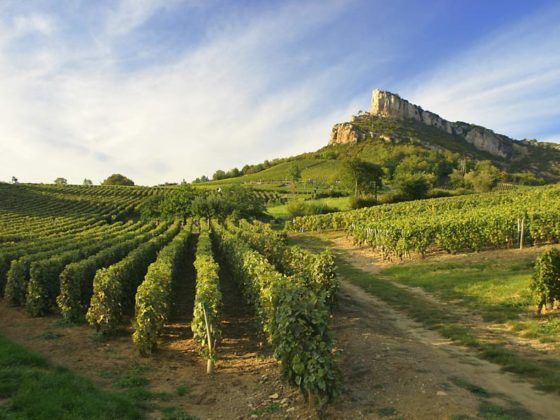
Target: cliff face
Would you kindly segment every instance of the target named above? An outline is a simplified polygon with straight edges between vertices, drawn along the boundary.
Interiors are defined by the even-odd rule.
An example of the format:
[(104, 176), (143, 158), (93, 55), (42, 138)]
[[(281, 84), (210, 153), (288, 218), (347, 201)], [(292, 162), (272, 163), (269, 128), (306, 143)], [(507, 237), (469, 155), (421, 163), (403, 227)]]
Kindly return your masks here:
[(505, 136), (499, 135), (488, 129), (481, 127), (465, 123), (456, 123), (450, 122), (442, 118), (438, 115), (429, 111), (425, 111), (419, 106), (413, 104), (393, 93), (375, 89), (372, 94), (372, 99), (370, 113), (381, 117), (398, 119), (402, 120), (407, 119), (412, 119), (445, 131), (450, 134), (459, 135), (478, 149), (489, 153), (496, 157), (509, 158), (513, 153), (513, 141)]
[(351, 123), (340, 123), (333, 126), (329, 143), (332, 144), (359, 143), (357, 142), (365, 139), (365, 135), (360, 131)]
[[(370, 114), (374, 116), (399, 120), (414, 120), (429, 126), (433, 126), (450, 134), (459, 136), (479, 150), (489, 153), (494, 156), (504, 158), (510, 158), (514, 152), (514, 143), (512, 139), (495, 133), (491, 130), (482, 127), (460, 122), (450, 122), (431, 112), (424, 110), (419, 106), (415, 105), (393, 93), (376, 89), (372, 94)], [(351, 123), (336, 124), (333, 128), (329, 144), (356, 143), (366, 137), (356, 126)]]

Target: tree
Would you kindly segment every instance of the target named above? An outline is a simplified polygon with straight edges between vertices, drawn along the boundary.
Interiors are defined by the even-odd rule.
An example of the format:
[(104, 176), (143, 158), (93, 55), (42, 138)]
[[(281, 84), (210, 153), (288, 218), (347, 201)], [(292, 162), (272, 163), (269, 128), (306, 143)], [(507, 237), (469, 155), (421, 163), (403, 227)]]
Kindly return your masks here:
[(394, 185), (405, 200), (413, 200), (425, 198), (432, 186), (431, 178), (430, 175), (422, 173), (415, 174), (402, 174), (395, 178)]
[(290, 172), (290, 178), (292, 182), (294, 187), (301, 179), (302, 177), (301, 170), (298, 164), (296, 163), (295, 163), (291, 165)]
[(239, 177), (241, 174), (240, 170), (237, 168), (233, 168), (226, 173), (226, 177), (229, 178)]
[(213, 175), (212, 179), (215, 180), (221, 180), (226, 178), (226, 174), (225, 171), (221, 170), (217, 170)]
[(59, 185), (67, 185), (67, 181), (66, 179), (62, 177), (59, 177), (55, 179), (54, 184)]
[(349, 160), (344, 163), (344, 171), (347, 179), (348, 178), (354, 192), (354, 196), (369, 194), (373, 194), (376, 201), (379, 189), (382, 187), (382, 179), (384, 175), (383, 168), (379, 165), (369, 162), (361, 160), (356, 158)]
[(107, 179), (102, 182), (102, 185), (114, 185), (129, 186), (133, 186), (135, 185), (133, 181), (125, 176), (121, 174), (114, 174), (110, 176)]
[(89, 179), (84, 179), (83, 182), (83, 186), (92, 186), (93, 184), (93, 182)]
[(13, 184), (18, 184), (18, 178), (14, 176), (12, 176), (11, 181)]
[(465, 184), (471, 187), (478, 192), (486, 192), (490, 191), (496, 187), (500, 178), (500, 171), (489, 161), (478, 161), (474, 170), (467, 173), (464, 178)]
[(193, 214), (191, 209), (192, 203), (198, 193), (195, 190), (189, 183), (185, 185), (182, 185), (175, 189), (170, 193), (166, 195), (159, 205), (159, 212), (162, 216), (167, 218), (180, 217), (185, 221), (190, 216)]

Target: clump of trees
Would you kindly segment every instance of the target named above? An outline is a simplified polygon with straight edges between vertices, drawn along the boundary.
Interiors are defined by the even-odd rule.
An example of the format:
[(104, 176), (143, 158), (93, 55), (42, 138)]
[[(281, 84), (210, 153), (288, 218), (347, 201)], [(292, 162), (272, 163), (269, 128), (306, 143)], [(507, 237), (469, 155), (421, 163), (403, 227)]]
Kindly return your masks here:
[(59, 177), (55, 179), (54, 182), (55, 185), (66, 185), (68, 184), (67, 179), (62, 177)]
[(265, 218), (265, 199), (252, 189), (237, 185), (211, 190), (194, 189), (191, 184), (185, 184), (178, 187), (164, 197), (154, 197), (143, 206), (141, 213), (144, 218), (182, 218), (185, 222), (188, 217), (195, 217), (209, 219), (214, 218), (225, 220), (228, 216), (233, 218), (258, 219)]
[(103, 181), (101, 185), (112, 185), (129, 186), (133, 186), (135, 185), (133, 181), (125, 176), (121, 174), (113, 174)]

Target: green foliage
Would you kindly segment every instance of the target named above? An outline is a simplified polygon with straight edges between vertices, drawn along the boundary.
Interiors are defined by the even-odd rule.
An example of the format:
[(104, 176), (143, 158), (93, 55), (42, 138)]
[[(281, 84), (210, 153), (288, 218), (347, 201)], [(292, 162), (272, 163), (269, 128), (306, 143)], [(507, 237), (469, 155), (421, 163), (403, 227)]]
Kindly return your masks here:
[(212, 179), (215, 180), (219, 180), (227, 178), (227, 177), (226, 173), (222, 170), (217, 170), (213, 175)]
[(149, 266), (144, 280), (137, 290), (135, 298), (135, 315), (133, 340), (141, 354), (145, 356), (150, 355), (156, 347), (158, 338), (162, 331), (169, 314), (173, 285), (178, 279), (184, 265), (187, 248), (187, 243), (191, 233), (191, 224), (188, 224), (171, 242), (160, 251), (155, 262)]
[(379, 190), (382, 186), (382, 179), (384, 175), (382, 167), (374, 163), (355, 158), (349, 160), (344, 163), (344, 169), (350, 184), (350, 189), (354, 194), (355, 196), (367, 194), (372, 194), (376, 197)]
[(134, 182), (132, 180), (121, 174), (113, 174), (103, 181), (101, 185), (109, 186), (111, 185), (116, 186), (114, 185), (121, 186), (134, 186)]
[(106, 268), (101, 268), (96, 272), (93, 283), (93, 294), (87, 314), (86, 319), (90, 325), (95, 327), (97, 331), (106, 334), (113, 333), (122, 321), (123, 314), (132, 308), (137, 289), (145, 275), (149, 265), (156, 258), (157, 252), (180, 230), (177, 222), (163, 234), (152, 239), (137, 248), (121, 261)]
[(370, 195), (360, 195), (356, 196), (351, 196), (350, 199), (350, 208), (353, 209), (357, 209), (366, 207), (370, 207), (379, 204), (379, 203), (375, 197)]
[(66, 178), (59, 177), (55, 179), (54, 183), (55, 185), (59, 185), (63, 186), (68, 184)]
[(553, 305), (555, 300), (560, 300), (560, 250), (556, 249), (552, 249), (542, 253), (536, 260), (534, 271), (530, 288), (538, 300), (539, 307), (537, 312), (541, 312), (543, 305), (549, 303)]
[(489, 161), (479, 161), (476, 165), (474, 170), (467, 173), (464, 178), (465, 184), (478, 192), (487, 192), (493, 190), (497, 185), (501, 175), (499, 170)]
[(423, 173), (416, 173), (414, 174), (408, 173), (400, 174), (394, 179), (394, 185), (404, 200), (415, 200), (425, 198), (432, 187), (431, 177)]
[(5, 288), (5, 299), (13, 305), (22, 305), (25, 301), (25, 296), (29, 274), (29, 270), (31, 262), (31, 257), (25, 256), (17, 260), (13, 260), (11, 263), (10, 268), (7, 274), (7, 280)]
[(184, 221), (189, 217), (196, 217), (208, 219), (216, 217), (222, 220), (231, 215), (235, 217), (252, 218), (263, 217), (265, 209), (265, 198), (253, 189), (235, 185), (215, 190), (194, 189), (191, 185), (185, 184), (169, 192), (163, 199), (155, 198), (145, 204), (142, 210), (143, 218), (158, 217), (170, 218), (181, 217)]
[(449, 252), (470, 251), (478, 251), (487, 248), (498, 248), (518, 246), (520, 235), (518, 223), (524, 218), (524, 239), (526, 245), (539, 243), (556, 242), (560, 240), (560, 215), (556, 209), (560, 207), (560, 187), (554, 185), (548, 187), (536, 187), (483, 194), (434, 199), (376, 206), (370, 208), (324, 215), (296, 218), (287, 224), (286, 228), (299, 231), (310, 230), (336, 230), (345, 229), (357, 242), (374, 247), (386, 257), (396, 256), (402, 257), (412, 252), (425, 253), (431, 248), (442, 249)]
[(298, 164), (297, 163), (293, 163), (290, 172), (290, 178), (294, 184), (300, 181), (302, 176), (301, 175), (301, 170)]
[(318, 398), (321, 402), (335, 397), (339, 393), (338, 371), (335, 366), (332, 350), (332, 341), (328, 332), (330, 313), (325, 303), (326, 299), (324, 292), (311, 288), (301, 279), (295, 276), (289, 278), (277, 272), (271, 264), (262, 256), (248, 247), (243, 241), (226, 231), (222, 227), (216, 226), (215, 230), (221, 252), (231, 266), (234, 276), (241, 285), (248, 302), (254, 306), (263, 329), (275, 349), (275, 356), (280, 360), (284, 377), (291, 383), (299, 387), (306, 398)]
[(192, 203), (196, 196), (196, 192), (192, 186), (188, 184), (185, 184), (175, 189), (166, 195), (164, 199), (159, 204), (151, 203), (148, 205), (152, 207), (158, 204), (159, 212), (163, 217), (170, 218), (181, 217), (185, 222), (188, 217), (192, 216)]
[(315, 202), (306, 202), (301, 199), (295, 199), (290, 201), (289, 201), (286, 207), (288, 213), (292, 218), (295, 217), (307, 215), (325, 214), (337, 211), (336, 209), (327, 205), (327, 204)]
[(132, 239), (125, 237), (118, 238), (118, 242), (101, 251), (82, 260), (68, 264), (64, 268), (59, 277), (60, 283), (60, 293), (56, 300), (61, 313), (65, 319), (76, 322), (83, 320), (93, 293), (93, 280), (98, 269), (104, 268), (116, 263), (124, 258), (128, 253), (147, 240), (164, 232), (168, 225), (163, 224), (147, 233), (135, 232)]
[[(196, 272), (196, 291), (193, 318), (191, 325), (193, 336), (203, 347), (206, 352), (206, 356), (211, 359), (215, 359), (215, 343), (219, 343), (221, 338), (220, 315), (220, 308), (222, 300), (222, 296), (219, 287), (219, 267), (213, 258), (212, 246), (208, 230), (202, 230), (199, 236), (194, 265)], [(211, 336), (213, 344), (212, 345), (213, 354), (208, 354), (208, 350), (206, 346), (208, 338), (204, 313), (204, 309), (206, 312)]]
[(269, 225), (257, 222), (251, 223), (241, 220), (238, 227), (228, 223), (228, 230), (237, 234), (254, 249), (266, 257), (268, 261), (272, 263), (278, 271), (287, 276), (296, 276), (304, 280), (307, 285), (323, 294), (329, 307), (333, 307), (339, 286), (338, 280), (336, 276), (336, 268), (333, 255), (328, 250), (318, 254), (311, 253), (297, 246), (287, 246), (285, 234), (272, 231)]

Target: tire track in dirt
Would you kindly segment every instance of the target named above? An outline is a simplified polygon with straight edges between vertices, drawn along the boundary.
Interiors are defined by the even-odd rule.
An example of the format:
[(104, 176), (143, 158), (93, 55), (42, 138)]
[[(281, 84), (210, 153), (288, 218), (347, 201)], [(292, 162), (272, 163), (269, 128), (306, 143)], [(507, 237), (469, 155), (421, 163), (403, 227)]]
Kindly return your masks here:
[[(346, 376), (347, 395), (330, 412), (334, 417), (354, 410), (357, 418), (373, 418), (392, 413), (407, 418), (445, 418), (464, 415), (477, 417), (480, 402), (489, 402), (505, 407), (524, 408), (537, 418), (557, 418), (560, 408), (560, 400), (554, 395), (538, 392), (528, 383), (520, 382), (518, 376), (501, 371), (499, 366), (479, 358), (467, 348), (455, 344), (434, 331), (429, 330), (347, 280), (342, 278), (340, 309), (334, 314), (334, 329), (341, 355), (341, 366)], [(341, 241), (331, 242), (338, 256), (360, 269), (375, 274), (382, 268), (373, 261), (355, 261), (353, 252), (356, 248)], [(455, 377), (488, 391), (491, 397), (483, 399), (452, 383)]]

